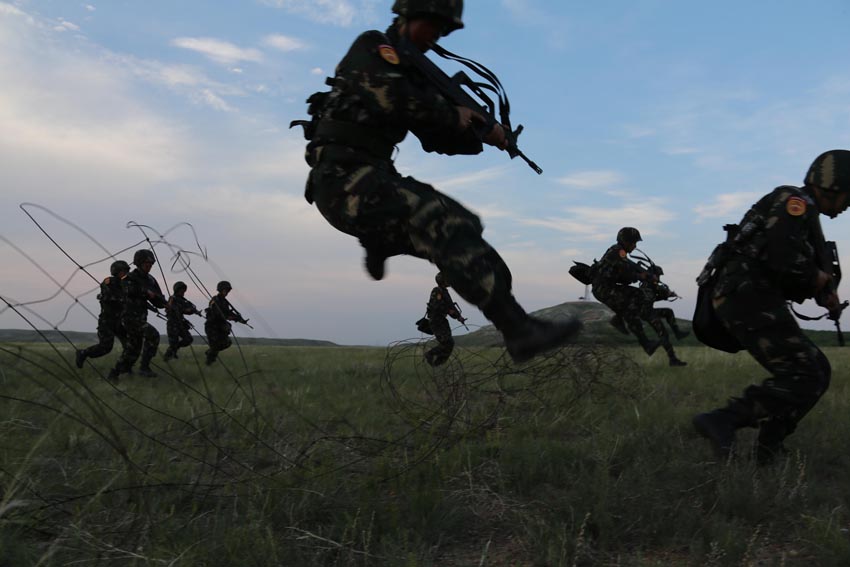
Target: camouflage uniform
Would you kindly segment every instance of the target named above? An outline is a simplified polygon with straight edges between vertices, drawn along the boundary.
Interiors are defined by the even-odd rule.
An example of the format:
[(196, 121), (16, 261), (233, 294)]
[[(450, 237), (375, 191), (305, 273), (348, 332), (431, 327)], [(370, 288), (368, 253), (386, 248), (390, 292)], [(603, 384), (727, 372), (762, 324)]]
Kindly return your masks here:
[(122, 285), (125, 301), (122, 316), (122, 323), (126, 333), (126, 338), (123, 351), (114, 370), (115, 374), (129, 372), (141, 354), (140, 367), (142, 371), (150, 371), (150, 362), (155, 355), (160, 341), (160, 334), (154, 327), (147, 322), (148, 307), (149, 303), (157, 308), (164, 308), (167, 303), (155, 278), (137, 267), (122, 280)]
[(81, 351), (83, 359), (88, 358), (97, 358), (105, 355), (112, 351), (116, 336), (124, 346), (126, 334), (121, 322), (123, 306), (123, 293), (121, 281), (118, 277), (111, 276), (104, 279), (100, 285), (100, 292), (97, 297), (100, 303), (101, 310), (98, 318), (97, 333), (99, 342)]
[(758, 201), (744, 216), (737, 234), (732, 240), (728, 258), (718, 271), (712, 299), (715, 314), (729, 332), (771, 375), (760, 384), (748, 386), (740, 398), (733, 398), (727, 407), (696, 416), (694, 423), (700, 433), (716, 440), (718, 423), (733, 428), (760, 425), (759, 440), (760, 459), (782, 449), (782, 440), (794, 431), (798, 422), (809, 412), (829, 386), (831, 371), (828, 359), (802, 332), (788, 306), (787, 301), (801, 302), (816, 295), (815, 283), (818, 270), (817, 255), (824, 245), (817, 205), (808, 189), (782, 185)]
[[(640, 266), (628, 258), (628, 253), (621, 243), (616, 243), (609, 248), (594, 268), (592, 284), (592, 292), (595, 298), (610, 308), (615, 312), (615, 318), (619, 317), (633, 334), (637, 337), (642, 347), (651, 355), (659, 344), (650, 342), (645, 334), (641, 320), (642, 316), (647, 314), (645, 299), (640, 288), (629, 285), (637, 281), (642, 271)], [(611, 322), (617, 326), (616, 321)]]
[[(429, 260), (443, 272), (462, 298), (479, 307), (504, 335), (508, 349), (516, 361), (529, 358), (541, 346), (554, 346), (555, 331), (551, 325), (529, 317), (512, 295), (512, 275), (501, 257), (482, 237), (483, 227), (479, 218), (460, 203), (412, 177), (401, 176), (390, 159), (394, 148), (411, 131), (426, 151), (453, 155), (481, 153), (482, 143), (470, 128), (461, 129), (458, 110), (437, 91), (419, 71), (402, 60), (394, 48), (399, 42), (398, 29), (394, 25), (385, 33), (368, 31), (358, 37), (336, 69), (333, 89), (322, 106), (322, 115), (305, 153), (311, 169), (304, 195), (336, 229), (358, 238), (366, 252), (367, 268), (375, 279), (383, 278), (383, 261), (390, 256), (405, 254)], [(557, 329), (559, 340), (577, 331), (581, 324), (576, 321)]]
[(216, 359), (219, 352), (228, 348), (233, 344), (230, 338), (231, 326), (230, 321), (243, 322), (242, 318), (226, 298), (219, 293), (211, 298), (206, 313), (205, 330), (209, 347), (206, 353), (206, 364), (212, 364)]
[(452, 353), (454, 346), (454, 342), (447, 316), (461, 321), (461, 316), (456, 308), (447, 288), (439, 285), (433, 288), (428, 302), (426, 315), (428, 319), (433, 333), (438, 344), (425, 353), (425, 359), (431, 366), (438, 366), (444, 363)]
[(167, 359), (172, 358), (177, 358), (177, 351), (181, 348), (191, 345), (193, 341), (190, 331), (192, 326), (184, 315), (201, 314), (192, 302), (178, 295), (171, 295), (166, 306), (167, 326), (167, 333), (169, 345), (164, 356)]
[(668, 333), (664, 324), (665, 321), (678, 339), (686, 337), (690, 332), (680, 330), (673, 311), (669, 308), (656, 308), (653, 303), (665, 300), (671, 296), (670, 290), (665, 284), (644, 282), (639, 287), (642, 297), (642, 303), (640, 311), (640, 318), (649, 323), (659, 337), (662, 347), (666, 352), (671, 366), (683, 366), (687, 364), (677, 358)]

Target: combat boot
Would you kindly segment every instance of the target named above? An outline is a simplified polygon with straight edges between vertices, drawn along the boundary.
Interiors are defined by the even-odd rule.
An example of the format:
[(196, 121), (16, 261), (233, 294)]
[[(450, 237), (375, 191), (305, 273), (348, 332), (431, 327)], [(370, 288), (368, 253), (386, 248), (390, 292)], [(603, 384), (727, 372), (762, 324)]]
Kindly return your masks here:
[(763, 466), (771, 464), (788, 454), (788, 450), (784, 446), (784, 440), (790, 432), (787, 421), (779, 418), (772, 418), (763, 422), (760, 427), (756, 451), (756, 461), (758, 465)]
[(163, 357), (163, 361), (168, 361), (174, 358), (177, 358), (175, 353), (173, 349), (170, 347), (164, 352)]
[(681, 360), (674, 356), (669, 359), (669, 366), (674, 367), (678, 367), (687, 366), (687, 362)]
[(692, 419), (692, 423), (697, 433), (703, 437), (709, 440), (718, 459), (727, 459), (733, 450), (736, 430), (743, 427), (756, 425), (753, 408), (740, 399), (733, 399), (726, 408), (720, 408), (704, 413), (698, 414)]
[(87, 357), (85, 350), (76, 350), (75, 357), (75, 364), (78, 369), (82, 369), (85, 361)]
[(213, 353), (209, 350), (205, 351), (205, 363), (207, 366), (211, 366), (215, 361), (217, 357), (217, 354)]
[(647, 355), (651, 357), (654, 353), (661, 345), (661, 341), (657, 340), (650, 340), (644, 337), (639, 341), (641, 346)]
[(120, 371), (116, 368), (112, 368), (107, 375), (106, 380), (114, 384), (118, 383), (119, 379)]
[(367, 248), (364, 263), (366, 270), (374, 280), (382, 280), (385, 274), (385, 265), (386, 257), (382, 254), (374, 251)]
[(140, 367), (138, 374), (141, 376), (150, 378), (154, 378), (158, 376), (155, 372), (150, 369), (150, 367)]
[(620, 316), (615, 314), (609, 321), (609, 325), (610, 324), (621, 333), (628, 336), (629, 332), (627, 328), (624, 321)]
[(690, 335), (690, 331), (685, 330), (681, 330), (677, 327), (674, 327), (673, 330), (674, 334), (677, 339), (682, 339)]
[(582, 327), (582, 323), (574, 317), (566, 320), (558, 321), (547, 321), (534, 318), (529, 316), (517, 329), (505, 334), (505, 345), (509, 354), (515, 363), (522, 363), (543, 352), (563, 345), (578, 334)]

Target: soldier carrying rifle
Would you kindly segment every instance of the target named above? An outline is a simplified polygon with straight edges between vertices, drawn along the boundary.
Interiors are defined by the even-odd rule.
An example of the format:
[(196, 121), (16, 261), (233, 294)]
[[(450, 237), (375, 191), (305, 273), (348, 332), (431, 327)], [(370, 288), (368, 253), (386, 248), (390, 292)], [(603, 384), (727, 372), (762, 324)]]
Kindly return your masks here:
[(756, 426), (759, 430), (756, 458), (763, 465), (784, 453), (784, 440), (795, 430), (798, 423), (814, 406), (830, 385), (831, 368), (828, 359), (800, 329), (787, 303), (814, 298), (836, 321), (844, 307), (837, 295), (837, 282), (832, 272), (835, 265), (829, 256), (820, 223), (820, 213), (834, 218), (845, 210), (850, 202), (850, 150), (830, 150), (817, 157), (809, 168), (803, 187), (779, 186), (754, 204), (738, 225), (727, 225), (728, 239), (716, 248), (699, 278), (700, 294), (694, 318), (694, 329), (699, 339), (711, 346), (732, 352), (745, 348), (771, 375), (760, 384), (748, 386), (740, 397), (732, 398), (726, 406), (694, 416), (693, 424), (699, 434), (709, 440), (720, 457), (727, 457), (733, 449), (736, 429)]
[(453, 350), (455, 344), (447, 317), (451, 317), (464, 325), (466, 320), (457, 305), (452, 299), (448, 289), (450, 286), (442, 272), (438, 272), (435, 277), (437, 285), (431, 292), (427, 306), (426, 317), (417, 322), (417, 327), (429, 334), (433, 334), (438, 344), (426, 352), (424, 356), (426, 361), (432, 366), (439, 366), (446, 362)]
[[(309, 98), (311, 121), (294, 121), (305, 127), (306, 159), (311, 168), (304, 196), (334, 228), (358, 238), (365, 251), (365, 266), (372, 279), (383, 279), (385, 259), (402, 253), (426, 259), (442, 271), (461, 297), (478, 307), (503, 335), (508, 353), (518, 363), (564, 343), (578, 333), (581, 325), (577, 319), (552, 323), (529, 316), (512, 295), (512, 274), (498, 253), (484, 240), (481, 219), (455, 200), (414, 178), (401, 176), (392, 162), (394, 147), (411, 131), (428, 151), (452, 155), (481, 153), (484, 143), (523, 157), (516, 147), (516, 136), (520, 129), (510, 130), (507, 117), (508, 104), (499, 97), (502, 114), (497, 122), (483, 105), (475, 104), (423, 54), (436, 48), (437, 39), (463, 27), (463, 0), (396, 0), (391, 9), (397, 16), (386, 32), (368, 31), (359, 36), (336, 68), (330, 93), (316, 93)], [(499, 82), (490, 72), (493, 86)]]
[(205, 332), (207, 336), (208, 346), (206, 353), (206, 365), (213, 365), (219, 353), (233, 345), (230, 338), (231, 326), (230, 321), (248, 325), (248, 321), (234, 308), (226, 298), (233, 286), (227, 281), (220, 281), (217, 285), (217, 295), (212, 297), (206, 310)]

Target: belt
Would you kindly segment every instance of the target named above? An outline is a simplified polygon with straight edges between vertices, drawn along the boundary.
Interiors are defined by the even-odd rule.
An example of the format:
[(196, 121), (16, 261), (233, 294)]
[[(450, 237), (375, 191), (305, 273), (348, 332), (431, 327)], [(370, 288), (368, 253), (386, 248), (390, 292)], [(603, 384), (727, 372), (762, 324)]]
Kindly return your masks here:
[(327, 119), (319, 121), (313, 140), (315, 146), (329, 144), (345, 146), (368, 153), (372, 157), (381, 160), (391, 161), (392, 155), (395, 145), (384, 138), (382, 132), (373, 128), (366, 127), (351, 123)]

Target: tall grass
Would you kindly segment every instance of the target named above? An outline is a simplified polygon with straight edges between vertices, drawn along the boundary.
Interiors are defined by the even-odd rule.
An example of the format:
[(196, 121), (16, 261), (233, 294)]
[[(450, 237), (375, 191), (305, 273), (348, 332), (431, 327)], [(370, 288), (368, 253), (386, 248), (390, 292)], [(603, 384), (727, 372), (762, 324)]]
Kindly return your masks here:
[[(679, 348), (687, 368), (670, 368), (661, 353), (650, 359), (636, 350), (596, 352), (517, 368), (505, 363), (499, 350), (458, 350), (452, 363), (434, 374), (420, 363), (421, 348), (400, 346), (390, 352), (376, 348), (244, 347), (245, 364), (233, 349), (212, 367), (202, 366), (187, 350), (171, 365), (159, 364), (160, 378), (128, 377), (115, 387), (101, 378), (113, 361), (109, 356), (79, 371), (45, 346), (0, 349), (0, 566), (41, 565), (291, 565), (520, 566), (631, 565), (850, 565), (849, 459), (848, 353), (841, 349), (825, 349), (834, 366), (833, 386), (787, 444), (792, 454), (772, 466), (757, 468), (745, 451), (755, 432), (740, 433), (740, 457), (720, 464), (690, 426), (691, 415), (720, 405), (765, 374), (747, 355), (727, 355), (699, 347)], [(620, 362), (595, 368), (587, 356)]]

